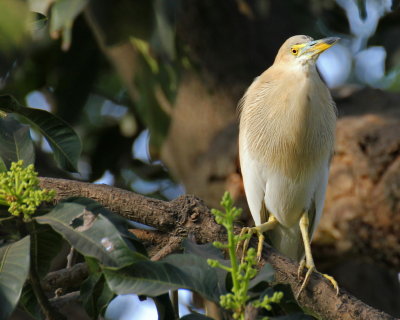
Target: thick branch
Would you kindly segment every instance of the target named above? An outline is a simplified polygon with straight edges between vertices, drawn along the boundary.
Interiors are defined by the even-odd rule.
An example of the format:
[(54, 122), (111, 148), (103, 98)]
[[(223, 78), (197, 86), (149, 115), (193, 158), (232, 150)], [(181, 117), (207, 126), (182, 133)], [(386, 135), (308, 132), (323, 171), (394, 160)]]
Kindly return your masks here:
[(186, 236), (189, 232), (194, 234), (197, 242), (206, 243), (219, 239), (223, 239), (224, 232), (223, 228), (215, 223), (214, 219), (206, 205), (199, 199), (191, 195), (186, 195), (169, 202), (145, 197), (135, 193), (106, 185), (98, 185), (76, 181), (62, 179), (48, 178), (40, 178), (42, 188), (53, 189), (57, 191), (56, 201), (70, 197), (77, 196), (90, 198), (98, 202), (115, 213), (126, 218), (155, 228), (166, 233), (173, 233), (174, 236)]
[[(149, 198), (127, 191), (104, 185), (96, 185), (81, 182), (49, 178), (41, 178), (41, 188), (54, 188), (57, 192), (57, 201), (67, 197), (80, 196), (91, 198), (97, 201), (115, 213), (129, 219), (155, 227), (161, 231), (171, 233), (171, 236), (193, 234), (198, 242), (205, 243), (217, 240), (224, 240), (225, 235), (220, 226), (215, 223), (210, 211), (201, 200), (193, 196), (186, 195), (169, 202)], [(318, 275), (314, 273), (307, 289), (302, 292), (299, 297), (299, 302), (307, 309), (327, 320), (339, 319), (344, 320), (383, 320), (396, 319), (389, 315), (372, 308), (342, 290), (337, 296), (331, 284)], [(297, 270), (298, 266), (289, 259), (277, 253), (265, 244), (263, 252), (263, 261), (271, 264), (276, 272), (276, 283), (288, 283), (296, 294), (300, 288), (301, 281), (297, 278)]]
[[(385, 313), (375, 309), (369, 306), (343, 290), (337, 295), (331, 283), (318, 274), (314, 273), (311, 278), (306, 290), (301, 293), (299, 297), (299, 303), (305, 308), (321, 316), (326, 320), (353, 320), (357, 319), (364, 320), (387, 320), (395, 318)], [(294, 263), (288, 258), (283, 256), (270, 247), (265, 244), (263, 252), (263, 260), (271, 264), (275, 268), (276, 283), (286, 283), (290, 285), (295, 295), (299, 290), (302, 282), (297, 277), (298, 265)]]

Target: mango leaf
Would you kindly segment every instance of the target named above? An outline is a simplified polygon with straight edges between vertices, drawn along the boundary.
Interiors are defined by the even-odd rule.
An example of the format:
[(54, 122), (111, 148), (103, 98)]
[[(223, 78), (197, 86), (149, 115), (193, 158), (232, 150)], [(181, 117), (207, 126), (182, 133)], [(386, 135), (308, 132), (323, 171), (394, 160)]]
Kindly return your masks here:
[(29, 283), (26, 283), (22, 291), (21, 297), (19, 300), (18, 307), (24, 311), (36, 320), (42, 320), (41, 310), (34, 293), (32, 287)]
[(85, 206), (86, 209), (92, 212), (97, 215), (101, 214), (111, 222), (118, 231), (125, 242), (131, 250), (136, 251), (143, 254), (143, 255), (147, 256), (147, 252), (145, 248), (141, 242), (134, 234), (129, 231), (129, 229), (132, 229), (132, 225), (130, 224), (129, 220), (123, 218), (111, 212), (105, 208), (97, 202), (91, 199), (80, 197), (72, 197), (62, 201), (65, 203), (77, 203)]
[(252, 288), (257, 286), (261, 284), (267, 284), (273, 282), (275, 279), (275, 271), (272, 266), (272, 265), (268, 263), (263, 266), (261, 270), (259, 270), (256, 276), (251, 280), (249, 284), (249, 288)]
[(138, 261), (146, 260), (148, 258), (140, 253), (132, 250), (123, 239), (119, 231), (106, 217), (101, 214), (94, 214), (84, 205), (72, 202), (64, 202), (59, 204), (47, 214), (34, 219), (40, 224), (49, 224), (54, 230), (60, 234), (78, 251), (83, 255), (95, 258), (102, 264), (112, 268), (123, 267)]
[[(289, 284), (278, 284), (273, 287), (273, 291), (278, 291), (283, 292), (284, 296), (284, 297), (279, 304), (280, 308), (285, 311), (286, 314), (293, 314), (293, 316), (304, 315), (304, 313), (302, 309), (298, 304), (295, 298), (292, 290)], [(271, 290), (271, 288), (269, 288), (265, 291), (267, 292)], [(313, 319), (312, 317), (310, 318), (305, 318), (308, 319)]]
[(62, 237), (49, 226), (47, 225), (40, 225), (34, 222), (33, 222), (28, 225), (30, 229), (31, 239), (31, 262), (35, 267), (38, 273), (41, 278), (46, 275), (49, 271), (50, 266), (53, 258), (58, 254), (61, 248), (62, 242)]
[(48, 142), (54, 153), (54, 157), (60, 167), (66, 170), (76, 172), (78, 159), (82, 149), (80, 140), (75, 132), (66, 122), (52, 114), (44, 110), (25, 107), (19, 103), (12, 97), (5, 95), (7, 96), (0, 96), (0, 109), (8, 113), (16, 113), (27, 123), (38, 129)]
[(28, 274), (30, 262), (30, 257), (29, 253), (30, 249), (30, 236), (27, 236), (16, 242), (4, 246), (0, 248), (0, 319), (8, 319), (17, 304), (21, 294), (22, 289)]
[(80, 298), (85, 309), (89, 316), (93, 319), (97, 319), (99, 315), (103, 315), (110, 301), (115, 297), (114, 293), (110, 289), (105, 281), (104, 275), (100, 273), (96, 273), (90, 275), (82, 284), (80, 292)]
[[(185, 239), (183, 243), (184, 251), (186, 253), (192, 254), (202, 258), (206, 261), (208, 259), (213, 259), (218, 261), (225, 266), (230, 267), (230, 261), (225, 259), (224, 258), (222, 251), (211, 244), (198, 244), (193, 241), (189, 239)], [(220, 268), (214, 268), (217, 276), (217, 283), (220, 293), (224, 295), (227, 291), (226, 289), (232, 286), (230, 274), (228, 277), (228, 272)]]
[(149, 261), (142, 261), (118, 270), (112, 270), (108, 268), (103, 268), (106, 279), (112, 291), (118, 294), (126, 294), (133, 293), (139, 295), (144, 295), (154, 297), (179, 288), (193, 290), (213, 301), (218, 301), (220, 293), (217, 287), (217, 277), (214, 269), (208, 266), (204, 260), (194, 255), (180, 254), (178, 255), (171, 255), (162, 261), (157, 262)]
[(197, 255), (206, 259), (224, 259), (224, 256), (222, 250), (217, 248), (213, 245), (211, 243), (203, 244), (198, 244), (194, 241), (188, 238), (186, 238), (183, 242), (183, 246), (185, 254), (186, 253), (193, 254)]
[(24, 160), (24, 165), (28, 165), (34, 163), (35, 152), (34, 151), (34, 146), (30, 135), (29, 128), (26, 126), (21, 125), (21, 124), (10, 116), (5, 117), (7, 118), (0, 118), (0, 157), (2, 162), (1, 166), (4, 170), (4, 166), (10, 167), (11, 162), (20, 160)]

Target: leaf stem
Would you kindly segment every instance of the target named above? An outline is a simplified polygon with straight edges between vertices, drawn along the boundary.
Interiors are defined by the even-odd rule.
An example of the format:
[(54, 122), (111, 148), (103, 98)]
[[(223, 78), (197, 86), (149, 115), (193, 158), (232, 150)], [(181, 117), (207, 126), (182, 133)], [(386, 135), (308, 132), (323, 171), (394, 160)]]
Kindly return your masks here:
[(231, 262), (232, 274), (233, 288), (234, 288), (237, 293), (239, 289), (239, 284), (237, 274), (238, 276), (238, 266), (235, 249), (236, 248), (235, 237), (233, 230), (227, 230), (228, 236), (228, 244), (229, 254)]
[[(38, 275), (35, 264), (31, 260), (30, 264), (29, 277), (32, 288), (36, 298), (43, 313), (46, 319), (47, 320), (66, 320), (66, 318), (52, 307), (50, 303), (41, 286), (39, 275)], [(21, 234), (25, 235), (30, 233), (33, 242), (35, 238), (32, 233), (31, 229), (28, 224), (23, 222), (22, 219), (19, 219), (20, 226), (19, 227)], [(35, 245), (31, 242), (31, 246)]]
[(30, 280), (32, 287), (34, 293), (37, 299), (41, 309), (44, 315), (47, 320), (66, 320), (66, 318), (58, 312), (52, 307), (43, 290), (41, 286), (39, 277), (32, 263), (31, 263), (29, 275), (30, 275)]

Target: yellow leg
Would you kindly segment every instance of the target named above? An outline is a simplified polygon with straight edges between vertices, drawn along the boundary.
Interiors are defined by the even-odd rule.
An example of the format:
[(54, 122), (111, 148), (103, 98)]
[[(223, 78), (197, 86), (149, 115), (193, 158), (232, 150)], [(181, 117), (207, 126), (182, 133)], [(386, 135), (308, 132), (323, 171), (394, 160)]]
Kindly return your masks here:
[(312, 272), (314, 271), (320, 274), (331, 282), (333, 286), (336, 290), (338, 295), (339, 290), (338, 285), (335, 279), (328, 275), (321, 273), (316, 270), (311, 251), (310, 241), (309, 234), (309, 223), (308, 212), (304, 212), (300, 220), (300, 228), (304, 245), (305, 251), (305, 260), (301, 261), (298, 271), (298, 276), (300, 277), (305, 267), (308, 269), (305, 277), (301, 287), (297, 295), (297, 298), (303, 290), (307, 285), (310, 279)]
[(257, 255), (258, 261), (260, 261), (261, 257), (263, 243), (265, 238), (263, 234), (265, 232), (269, 230), (272, 230), (278, 223), (278, 222), (274, 216), (270, 215), (268, 221), (258, 226), (250, 228), (248, 227), (242, 228), (240, 235), (240, 237), (245, 236), (243, 235), (248, 235), (246, 239), (244, 241), (240, 241), (237, 246), (237, 250), (239, 249), (243, 242), (242, 251), (242, 261), (249, 244), (251, 238), (253, 234), (257, 234), (258, 238)]

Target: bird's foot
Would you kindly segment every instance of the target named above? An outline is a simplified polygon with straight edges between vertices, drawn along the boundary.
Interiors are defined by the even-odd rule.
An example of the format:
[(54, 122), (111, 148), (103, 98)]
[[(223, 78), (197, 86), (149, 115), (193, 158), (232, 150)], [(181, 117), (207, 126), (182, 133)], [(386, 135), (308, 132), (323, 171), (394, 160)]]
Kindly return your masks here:
[(239, 241), (236, 248), (236, 253), (241, 247), (242, 251), (242, 255), (241, 260), (243, 262), (251, 237), (255, 234), (257, 234), (258, 238), (257, 254), (257, 258), (258, 262), (261, 260), (261, 256), (263, 243), (265, 239), (263, 234), (259, 227), (243, 227), (241, 231), (239, 237)]
[(333, 277), (326, 274), (320, 272), (316, 270), (314, 263), (307, 264), (305, 260), (302, 260), (299, 266), (298, 271), (298, 278), (300, 278), (303, 273), (304, 269), (307, 268), (307, 272), (304, 279), (300, 289), (296, 296), (297, 300), (302, 291), (303, 291), (309, 282), (311, 275), (313, 271), (319, 274), (325, 278), (330, 281), (336, 291), (337, 296), (339, 293), (339, 288), (337, 282)]

